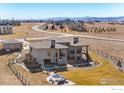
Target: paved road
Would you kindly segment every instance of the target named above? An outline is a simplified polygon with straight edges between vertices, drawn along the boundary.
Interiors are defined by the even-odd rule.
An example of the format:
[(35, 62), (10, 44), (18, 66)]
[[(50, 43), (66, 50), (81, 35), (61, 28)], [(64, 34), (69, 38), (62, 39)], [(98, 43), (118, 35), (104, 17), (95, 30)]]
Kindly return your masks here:
[(65, 37), (72, 36), (76, 36), (84, 38), (94, 39), (101, 40), (111, 41), (120, 42), (124, 42), (124, 40), (123, 39), (119, 39), (109, 38), (105, 38), (92, 36), (84, 35), (79, 35), (69, 34), (65, 33), (53, 32), (44, 31), (38, 28), (39, 25), (34, 26), (32, 28), (33, 30), (45, 33), (56, 34), (61, 35), (63, 36), (59, 36), (57, 37), (67, 36)]
[(38, 28), (39, 26), (40, 25), (36, 25), (32, 27), (33, 30), (46, 33), (52, 34), (56, 34), (64, 36), (75, 36), (73, 34), (69, 34), (56, 32), (52, 32), (44, 31)]

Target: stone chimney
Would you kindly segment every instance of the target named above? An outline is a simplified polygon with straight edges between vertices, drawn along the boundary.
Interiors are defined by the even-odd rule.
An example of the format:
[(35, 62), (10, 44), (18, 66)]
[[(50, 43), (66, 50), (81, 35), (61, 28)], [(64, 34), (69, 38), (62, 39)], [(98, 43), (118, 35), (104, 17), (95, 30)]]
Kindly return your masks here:
[(79, 38), (74, 38), (73, 44), (74, 43), (75, 44), (79, 42)]
[(55, 40), (51, 40), (51, 48), (55, 48)]

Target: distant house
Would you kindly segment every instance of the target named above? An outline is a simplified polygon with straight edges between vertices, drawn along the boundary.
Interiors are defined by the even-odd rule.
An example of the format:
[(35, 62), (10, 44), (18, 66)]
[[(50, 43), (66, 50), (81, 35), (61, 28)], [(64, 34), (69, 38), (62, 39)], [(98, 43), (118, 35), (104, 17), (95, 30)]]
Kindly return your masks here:
[(58, 69), (61, 65), (62, 66), (66, 67), (67, 61), (67, 48), (69, 47), (60, 44), (56, 44), (54, 40), (48, 41), (49, 40), (45, 40), (40, 42), (30, 44), (29, 48), (29, 52), (34, 60), (38, 62), (42, 67), (43, 70), (48, 70), (50, 67), (54, 69), (54, 67), (58, 67)]
[(13, 33), (12, 26), (8, 25), (4, 25), (0, 24), (0, 35), (11, 34)]
[(19, 41), (15, 40), (6, 40), (1, 42), (2, 47), (2, 51), (5, 52), (19, 51), (21, 51), (23, 47), (23, 43)]

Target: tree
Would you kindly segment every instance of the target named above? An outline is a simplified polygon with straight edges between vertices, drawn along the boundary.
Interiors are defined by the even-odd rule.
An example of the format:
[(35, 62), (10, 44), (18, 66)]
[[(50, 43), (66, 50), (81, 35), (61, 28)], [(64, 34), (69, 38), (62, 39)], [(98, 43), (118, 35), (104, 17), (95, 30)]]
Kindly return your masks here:
[(107, 28), (107, 31), (110, 32), (110, 30), (111, 29)]
[(55, 25), (53, 24), (51, 28), (53, 30), (55, 30)]
[(103, 28), (102, 26), (101, 32), (105, 32), (104, 26)]
[(118, 68), (119, 67), (123, 67), (122, 66), (120, 59), (117, 63)]
[(113, 30), (115, 33), (116, 29), (117, 28), (113, 28), (112, 32)]
[(90, 32), (93, 32), (91, 28)]
[(101, 33), (102, 32), (102, 28), (100, 26), (99, 28), (99, 32)]
[(64, 27), (61, 23), (60, 28), (60, 29), (64, 29)]
[(47, 24), (45, 28), (47, 30), (49, 28)]

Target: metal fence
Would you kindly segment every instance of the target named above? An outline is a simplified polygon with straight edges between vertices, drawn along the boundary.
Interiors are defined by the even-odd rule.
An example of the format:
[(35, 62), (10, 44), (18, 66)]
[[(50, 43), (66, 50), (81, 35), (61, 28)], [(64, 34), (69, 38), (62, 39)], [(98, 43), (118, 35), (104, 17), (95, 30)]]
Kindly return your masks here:
[(18, 68), (14, 66), (12, 62), (9, 62), (8, 65), (11, 70), (14, 74), (20, 81), (23, 85), (30, 85), (30, 82), (19, 72)]

